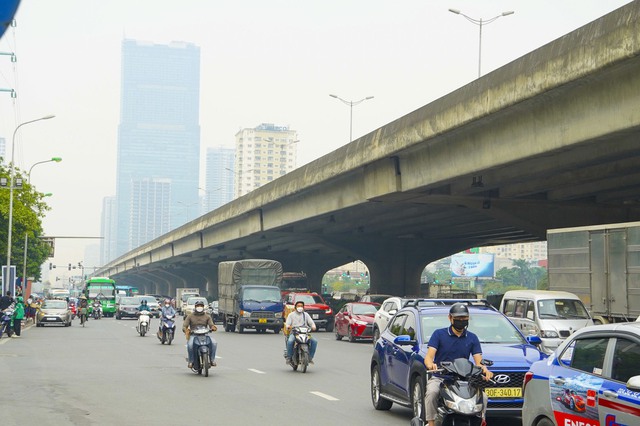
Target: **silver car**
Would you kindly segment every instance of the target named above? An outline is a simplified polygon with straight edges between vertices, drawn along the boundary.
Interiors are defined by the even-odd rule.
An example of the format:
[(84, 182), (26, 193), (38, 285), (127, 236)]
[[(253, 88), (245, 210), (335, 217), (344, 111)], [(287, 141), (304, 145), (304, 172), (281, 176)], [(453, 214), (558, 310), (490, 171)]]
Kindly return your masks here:
[(525, 377), (524, 386), (524, 403), (522, 413), (523, 426), (553, 426), (578, 425), (582, 426), (609, 425), (638, 425), (640, 417), (640, 322), (630, 322), (591, 326), (580, 329), (566, 339), (548, 359), (534, 363)]
[(66, 327), (71, 326), (72, 322), (72, 314), (67, 302), (64, 300), (48, 299), (44, 301), (36, 315), (36, 326), (41, 327), (48, 324), (54, 324), (63, 325)]

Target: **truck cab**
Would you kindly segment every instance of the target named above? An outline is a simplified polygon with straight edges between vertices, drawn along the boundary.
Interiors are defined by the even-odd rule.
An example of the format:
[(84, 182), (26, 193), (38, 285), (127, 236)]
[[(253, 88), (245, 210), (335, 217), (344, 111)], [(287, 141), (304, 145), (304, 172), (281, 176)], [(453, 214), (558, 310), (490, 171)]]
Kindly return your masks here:
[(272, 286), (246, 285), (240, 287), (237, 299), (239, 315), (235, 325), (235, 331), (242, 333), (246, 329), (254, 329), (258, 332), (264, 332), (270, 328), (275, 334), (279, 333), (283, 326), (283, 306), (280, 296), (280, 291), (278, 287)]

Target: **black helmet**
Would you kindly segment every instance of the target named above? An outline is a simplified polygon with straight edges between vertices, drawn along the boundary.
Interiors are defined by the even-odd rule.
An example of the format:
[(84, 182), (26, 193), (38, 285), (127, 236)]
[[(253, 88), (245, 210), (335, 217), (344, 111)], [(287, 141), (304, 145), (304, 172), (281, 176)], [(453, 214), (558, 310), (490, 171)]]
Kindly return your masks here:
[(463, 303), (454, 303), (450, 309), (449, 314), (453, 317), (468, 317), (469, 315), (469, 311), (467, 305)]
[(143, 299), (142, 302), (143, 305), (146, 305), (147, 304), (147, 300), (145, 299)]
[(204, 306), (204, 301), (202, 300), (197, 300), (194, 305), (195, 306)]

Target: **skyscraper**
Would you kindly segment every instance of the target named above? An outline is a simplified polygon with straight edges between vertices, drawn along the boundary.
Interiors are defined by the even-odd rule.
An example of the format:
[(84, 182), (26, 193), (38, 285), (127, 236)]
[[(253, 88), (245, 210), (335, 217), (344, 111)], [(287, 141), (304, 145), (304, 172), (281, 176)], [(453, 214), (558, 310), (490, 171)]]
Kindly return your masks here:
[(220, 147), (216, 148), (207, 148), (206, 161), (206, 184), (204, 200), (204, 213), (211, 211), (231, 201), (234, 195), (234, 169), (235, 149), (231, 148)]
[[(192, 219), (198, 212), (194, 209), (191, 217), (185, 217), (183, 205), (197, 205), (198, 196), (200, 136), (199, 113), (200, 48), (190, 43), (175, 42), (165, 45), (125, 39), (122, 44), (121, 111), (118, 140), (116, 196), (117, 200), (117, 243), (116, 255), (120, 255)], [(152, 214), (149, 205), (162, 210)], [(151, 220), (154, 224), (144, 223)]]
[(235, 192), (237, 198), (295, 169), (297, 156), (296, 143), (298, 142), (297, 132), (285, 126), (278, 126), (268, 123), (264, 123), (254, 128), (241, 129), (236, 135), (235, 180)]
[(103, 199), (101, 222), (101, 234), (100, 263), (101, 264), (92, 266), (100, 266), (105, 264), (109, 261), (116, 257), (116, 245), (117, 239), (116, 232), (117, 228), (116, 223), (117, 215), (116, 204), (116, 200), (115, 196), (110, 196)]

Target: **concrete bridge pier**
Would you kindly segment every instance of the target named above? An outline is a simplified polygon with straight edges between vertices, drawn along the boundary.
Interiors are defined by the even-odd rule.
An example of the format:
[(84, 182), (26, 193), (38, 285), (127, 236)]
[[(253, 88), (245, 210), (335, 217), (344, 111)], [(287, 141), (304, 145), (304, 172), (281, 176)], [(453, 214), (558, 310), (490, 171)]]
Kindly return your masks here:
[(146, 274), (148, 278), (147, 278), (151, 283), (151, 290), (153, 290), (155, 294), (168, 294), (169, 288), (169, 283), (166, 278), (166, 276), (159, 270), (154, 271), (150, 271)]
[(214, 300), (218, 300), (218, 265), (214, 263), (204, 266), (193, 266), (191, 269), (205, 279), (204, 287), (206, 291), (207, 296)]
[(201, 296), (205, 297), (208, 295), (207, 286), (207, 278), (203, 275), (196, 269), (190, 266), (189, 268), (183, 267), (177, 268), (172, 271), (180, 282), (182, 284), (175, 287), (177, 288), (181, 287), (190, 288), (198, 288)]

